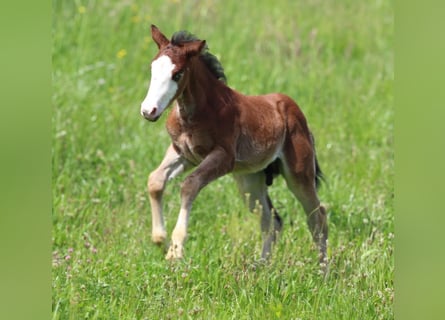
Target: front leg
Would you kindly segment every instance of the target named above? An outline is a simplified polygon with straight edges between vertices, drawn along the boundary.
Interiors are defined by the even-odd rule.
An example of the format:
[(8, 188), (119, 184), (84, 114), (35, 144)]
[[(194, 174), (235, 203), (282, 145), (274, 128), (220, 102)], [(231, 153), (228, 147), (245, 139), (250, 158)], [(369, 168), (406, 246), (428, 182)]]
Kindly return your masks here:
[(190, 164), (175, 151), (172, 145), (170, 145), (159, 167), (150, 174), (148, 180), (148, 190), (152, 214), (152, 241), (157, 244), (161, 245), (165, 241), (167, 233), (166, 233), (162, 211), (162, 197), (167, 181), (175, 177), (192, 165)]
[(172, 234), (172, 240), (167, 254), (165, 259), (179, 259), (183, 257), (183, 248), (187, 233), (187, 229), (190, 211), (194, 200), (202, 188), (212, 181), (232, 171), (234, 164), (234, 156), (222, 148), (221, 147), (217, 147), (202, 161), (195, 171), (186, 178), (181, 189), (181, 206), (177, 222)]

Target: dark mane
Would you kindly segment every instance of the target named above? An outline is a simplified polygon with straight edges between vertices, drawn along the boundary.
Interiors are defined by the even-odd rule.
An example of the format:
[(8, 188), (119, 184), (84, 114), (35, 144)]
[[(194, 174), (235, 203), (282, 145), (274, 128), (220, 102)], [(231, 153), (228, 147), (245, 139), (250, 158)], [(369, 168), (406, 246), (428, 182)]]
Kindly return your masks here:
[[(202, 60), (211, 72), (216, 78), (224, 83), (227, 83), (227, 79), (224, 73), (224, 70), (219, 60), (212, 54), (208, 51), (208, 47), (206, 43), (206, 45), (202, 52), (200, 56)], [(180, 45), (181, 43), (195, 41), (200, 39), (187, 31), (183, 30), (174, 33), (170, 42), (174, 45)]]

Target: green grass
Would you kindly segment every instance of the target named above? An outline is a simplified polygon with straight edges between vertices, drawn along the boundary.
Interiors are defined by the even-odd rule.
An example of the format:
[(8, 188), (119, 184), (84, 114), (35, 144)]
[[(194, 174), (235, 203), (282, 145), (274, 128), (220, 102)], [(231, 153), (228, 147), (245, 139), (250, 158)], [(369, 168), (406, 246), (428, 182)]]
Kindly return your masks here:
[[(394, 290), (393, 131), (393, 8), (389, 1), (216, 1), (118, 1), (53, 1), (53, 113), (52, 140), (53, 230), (52, 305), (53, 319), (392, 319)], [(151, 243), (151, 221), (146, 185), (147, 176), (160, 162), (169, 141), (164, 125), (165, 115), (156, 124), (143, 120), (138, 109), (148, 87), (150, 62), (157, 50), (148, 33), (152, 22), (167, 35), (184, 28), (207, 40), (210, 50), (219, 57), (225, 69), (229, 85), (243, 93), (256, 94), (278, 91), (292, 96), (300, 105), (316, 138), (318, 158), (328, 182), (320, 189), (320, 197), (329, 209), (330, 276), (324, 281), (317, 265), (317, 253), (313, 246), (301, 207), (286, 188), (282, 179), (277, 179), (269, 192), (285, 223), (284, 230), (269, 265), (258, 265), (261, 246), (258, 216), (247, 211), (230, 176), (224, 177), (206, 187), (194, 203), (184, 261), (171, 263), (165, 261), (163, 251)], [(167, 228), (171, 233), (179, 210), (180, 178), (169, 183), (165, 196), (165, 213)]]

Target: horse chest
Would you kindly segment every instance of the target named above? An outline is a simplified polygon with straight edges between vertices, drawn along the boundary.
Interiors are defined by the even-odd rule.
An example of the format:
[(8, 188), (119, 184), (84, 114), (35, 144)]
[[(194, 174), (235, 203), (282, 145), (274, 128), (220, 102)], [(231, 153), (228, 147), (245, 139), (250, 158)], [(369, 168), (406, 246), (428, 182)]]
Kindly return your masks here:
[(181, 155), (191, 162), (195, 164), (199, 164), (209, 153), (213, 147), (213, 143), (209, 136), (198, 132), (184, 132), (177, 135), (172, 136), (173, 142), (176, 147)]

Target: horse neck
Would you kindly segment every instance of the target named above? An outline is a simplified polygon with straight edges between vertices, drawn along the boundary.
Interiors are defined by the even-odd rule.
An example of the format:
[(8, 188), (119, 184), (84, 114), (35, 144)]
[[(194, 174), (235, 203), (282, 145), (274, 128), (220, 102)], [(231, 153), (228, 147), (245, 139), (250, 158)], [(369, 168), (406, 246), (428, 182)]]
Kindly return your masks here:
[(190, 72), (188, 81), (181, 95), (177, 99), (181, 117), (185, 119), (193, 119), (197, 113), (198, 114), (211, 112), (211, 109), (219, 108), (228, 103), (232, 93), (230, 89), (213, 75), (211, 73), (200, 59), (197, 57), (190, 62)]

